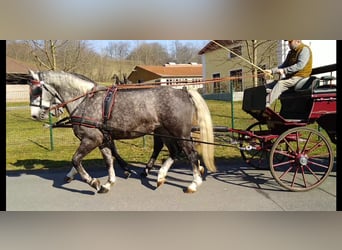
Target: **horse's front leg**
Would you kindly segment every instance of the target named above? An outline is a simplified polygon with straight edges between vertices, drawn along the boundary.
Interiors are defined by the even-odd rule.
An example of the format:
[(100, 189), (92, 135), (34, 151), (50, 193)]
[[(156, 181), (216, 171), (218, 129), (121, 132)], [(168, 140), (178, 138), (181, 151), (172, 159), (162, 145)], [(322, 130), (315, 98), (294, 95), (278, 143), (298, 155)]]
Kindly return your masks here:
[(98, 190), (98, 193), (107, 193), (110, 189), (112, 185), (114, 185), (116, 178), (114, 168), (114, 163), (112, 155), (112, 151), (110, 148), (106, 147), (100, 147), (100, 150), (105, 161), (106, 166), (108, 170), (108, 179), (106, 183), (102, 185), (101, 186), (100, 190)]
[(73, 180), (74, 180), (75, 175), (78, 173), (76, 168), (74, 167), (72, 167), (70, 171), (68, 173), (65, 178), (65, 182), (68, 183), (69, 183)]
[(88, 154), (95, 148), (99, 145), (91, 138), (85, 138), (87, 139), (82, 139), (80, 146), (78, 148), (72, 158), (72, 164), (73, 166), (77, 171), (80, 175), (82, 180), (89, 184), (90, 186), (94, 188), (98, 191), (100, 190), (100, 181), (96, 178), (92, 178), (87, 172), (84, 168), (81, 163), (84, 157)]

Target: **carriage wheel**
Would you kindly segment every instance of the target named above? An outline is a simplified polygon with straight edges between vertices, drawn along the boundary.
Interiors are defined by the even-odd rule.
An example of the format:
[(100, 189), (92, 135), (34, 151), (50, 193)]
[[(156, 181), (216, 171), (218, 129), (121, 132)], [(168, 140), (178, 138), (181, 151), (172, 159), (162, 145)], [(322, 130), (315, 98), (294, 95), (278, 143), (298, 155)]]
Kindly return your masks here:
[(323, 134), (315, 129), (303, 127), (296, 127), (288, 130), (281, 134), (274, 143), (270, 153), (270, 169), (273, 176), (280, 185), (285, 188), (292, 191), (308, 191), (320, 185), (329, 175), (333, 167), (334, 161), (334, 156), (332, 148), (329, 142)]
[[(241, 155), (244, 161), (251, 166), (258, 169), (269, 169), (269, 153), (271, 148), (274, 142), (272, 141), (265, 142), (257, 138), (251, 138), (247, 140), (244, 137), (244, 135), (240, 135), (239, 138), (240, 144), (240, 148), (244, 148), (249, 145), (253, 145), (253, 149), (249, 150), (245, 150), (241, 149), (240, 150)], [(261, 122), (256, 122), (248, 127), (245, 131), (251, 131), (257, 134), (264, 133), (268, 133), (269, 129), (268, 129), (267, 125)]]

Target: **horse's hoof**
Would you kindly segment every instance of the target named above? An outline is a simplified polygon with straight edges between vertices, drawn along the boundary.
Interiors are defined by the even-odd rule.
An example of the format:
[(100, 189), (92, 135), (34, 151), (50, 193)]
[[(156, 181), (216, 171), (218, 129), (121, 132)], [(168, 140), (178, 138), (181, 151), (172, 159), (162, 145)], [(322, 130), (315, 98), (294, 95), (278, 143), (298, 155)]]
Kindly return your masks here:
[(100, 181), (98, 179), (94, 178), (93, 178), (90, 184), (90, 186), (94, 188), (99, 191), (100, 189)]
[(158, 187), (164, 184), (165, 182), (165, 180), (161, 180), (157, 182), (157, 187)]
[(127, 179), (131, 176), (131, 172), (127, 171), (124, 171), (125, 178)]
[(65, 183), (70, 183), (73, 179), (73, 178), (66, 176), (64, 179)]
[(109, 191), (109, 189), (103, 186), (101, 186), (101, 187), (98, 191), (98, 193), (108, 193)]
[(194, 193), (197, 191), (195, 190), (194, 190), (188, 187), (189, 188), (184, 189), (184, 193), (188, 193), (189, 194)]
[(203, 166), (199, 166), (200, 173), (202, 177), (204, 176), (205, 172), (205, 170)]
[(152, 169), (153, 168), (147, 167), (146, 167), (140, 175), (142, 178), (146, 178), (150, 173)]
[(197, 191), (197, 187), (196, 183), (192, 182), (194, 183), (192, 183), (183, 191), (186, 193), (195, 193)]

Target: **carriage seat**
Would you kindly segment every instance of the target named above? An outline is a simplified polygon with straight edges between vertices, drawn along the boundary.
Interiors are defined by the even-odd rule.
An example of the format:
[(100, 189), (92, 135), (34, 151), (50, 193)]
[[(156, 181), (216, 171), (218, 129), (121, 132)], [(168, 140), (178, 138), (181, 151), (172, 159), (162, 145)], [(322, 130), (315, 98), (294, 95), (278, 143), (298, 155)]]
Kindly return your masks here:
[(314, 94), (327, 93), (332, 93), (336, 92), (336, 77), (329, 75), (325, 76), (321, 76), (320, 80), (317, 85), (313, 88), (313, 92)]
[(281, 95), (284, 97), (289, 94), (293, 95), (295, 91), (298, 94), (318, 93), (331, 92), (336, 91), (336, 84), (334, 81), (337, 79), (333, 76), (327, 75), (328, 76), (323, 76), (319, 78), (315, 76), (311, 76), (306, 78), (304, 78), (298, 81), (295, 86), (290, 88)]
[(298, 81), (298, 83), (293, 87), (282, 93), (279, 98), (281, 103), (281, 109), (279, 114), (286, 119), (294, 119), (307, 120), (311, 111), (314, 100), (311, 94), (327, 93), (336, 92), (336, 85), (331, 84), (335, 77), (331, 76), (321, 76), (323, 77), (309, 76), (311, 77), (304, 78)]
[(314, 76), (309, 76), (311, 77), (304, 78), (298, 81), (294, 87), (293, 86), (293, 90), (297, 92), (304, 91), (310, 91), (315, 84), (316, 84), (317, 80), (319, 80), (318, 78)]

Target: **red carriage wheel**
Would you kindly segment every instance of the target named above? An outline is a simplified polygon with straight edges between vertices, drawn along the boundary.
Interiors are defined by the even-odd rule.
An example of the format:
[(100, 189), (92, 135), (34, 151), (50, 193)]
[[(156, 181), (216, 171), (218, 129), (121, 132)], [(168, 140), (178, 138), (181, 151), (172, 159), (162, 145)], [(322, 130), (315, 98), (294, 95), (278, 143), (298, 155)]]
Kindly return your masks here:
[(320, 132), (314, 129), (305, 127), (297, 127), (288, 130), (281, 134), (274, 143), (270, 153), (270, 170), (275, 180), (283, 187), (292, 191), (307, 191), (317, 187), (329, 176), (334, 164), (334, 156), (332, 148), (327, 138)]

